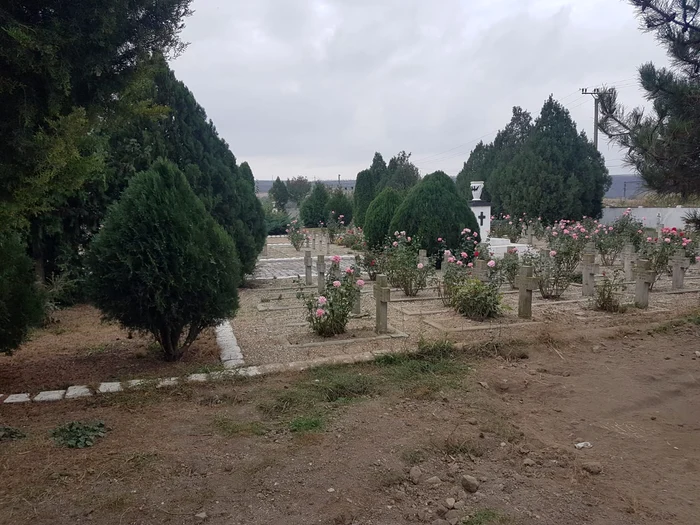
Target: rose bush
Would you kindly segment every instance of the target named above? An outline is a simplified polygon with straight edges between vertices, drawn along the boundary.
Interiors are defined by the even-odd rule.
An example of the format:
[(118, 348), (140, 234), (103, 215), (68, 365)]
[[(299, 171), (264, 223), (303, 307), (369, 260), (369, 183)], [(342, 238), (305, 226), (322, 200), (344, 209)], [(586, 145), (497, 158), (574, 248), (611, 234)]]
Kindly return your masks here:
[(320, 336), (327, 337), (344, 333), (352, 310), (353, 303), (356, 299), (358, 292), (365, 284), (362, 279), (357, 279), (358, 270), (354, 265), (345, 269), (339, 280), (329, 272), (325, 282), (324, 292), (321, 296), (308, 295), (301, 289), (297, 293), (297, 297), (303, 300), (307, 310), (307, 320), (312, 330)]

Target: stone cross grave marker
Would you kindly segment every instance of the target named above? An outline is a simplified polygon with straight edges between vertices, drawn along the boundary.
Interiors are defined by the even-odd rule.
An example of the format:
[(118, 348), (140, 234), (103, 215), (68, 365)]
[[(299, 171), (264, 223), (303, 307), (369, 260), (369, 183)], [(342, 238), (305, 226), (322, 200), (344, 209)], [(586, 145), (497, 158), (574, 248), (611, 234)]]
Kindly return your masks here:
[(636, 272), (635, 305), (639, 308), (647, 308), (649, 304), (649, 294), (651, 285), (655, 282), (655, 273), (650, 270), (650, 261), (645, 259), (641, 259), (637, 261)]
[(312, 250), (316, 251), (316, 243), (317, 237), (316, 233), (314, 233), (312, 239)]
[(268, 246), (267, 241), (266, 241), (263, 247), (263, 250), (262, 255), (264, 256), (268, 256)]
[(532, 316), (532, 306), (533, 290), (538, 287), (538, 279), (533, 276), (533, 267), (525, 265), (521, 267), (519, 274), (516, 278), (516, 285), (519, 290), (518, 317), (525, 319), (530, 319)]
[(474, 274), (480, 281), (485, 283), (489, 281), (488, 269), (487, 262), (483, 260), (479, 259), (475, 263), (474, 269)]
[(584, 253), (582, 257), (582, 295), (587, 297), (595, 295), (595, 276), (599, 270), (599, 265), (595, 263), (595, 253)]
[(308, 248), (310, 247), (310, 238), (307, 233), (305, 240), (305, 247)]
[(330, 246), (331, 242), (330, 241), (330, 237), (328, 236), (326, 236), (326, 255), (329, 255), (330, 253)]
[(326, 266), (325, 259), (324, 255), (318, 255), (317, 258), (318, 287), (318, 293), (322, 295), (325, 291), (325, 278)]
[(310, 250), (306, 250), (304, 255), (305, 273), (305, 285), (312, 285), (312, 259)]
[(383, 334), (388, 333), (388, 304), (390, 301), (391, 290), (388, 284), (387, 276), (379, 273), (376, 277), (376, 282), (374, 288), (374, 296), (376, 303), (376, 327), (375, 329), (378, 334)]
[(628, 243), (624, 246), (622, 259), (623, 263), (623, 267), (626, 281), (630, 282), (634, 280), (634, 274), (635, 264), (637, 259), (637, 255), (635, 251), (634, 245), (632, 243)]
[(671, 259), (672, 269), (672, 290), (682, 289), (684, 286), (684, 278), (685, 272), (690, 265), (690, 260), (687, 258), (682, 250), (678, 250)]
[(527, 240), (528, 245), (533, 246), (534, 244), (534, 239), (535, 229), (533, 225), (528, 225), (526, 232)]

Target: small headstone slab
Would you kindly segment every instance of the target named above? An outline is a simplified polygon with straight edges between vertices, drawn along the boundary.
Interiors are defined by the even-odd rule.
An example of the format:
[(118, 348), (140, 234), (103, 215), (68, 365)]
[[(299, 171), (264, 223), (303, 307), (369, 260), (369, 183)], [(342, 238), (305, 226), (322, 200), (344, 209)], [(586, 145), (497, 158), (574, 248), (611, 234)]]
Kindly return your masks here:
[(58, 401), (63, 399), (66, 393), (66, 390), (55, 390), (53, 391), (45, 391), (41, 392), (34, 397), (33, 401), (39, 402), (50, 401)]

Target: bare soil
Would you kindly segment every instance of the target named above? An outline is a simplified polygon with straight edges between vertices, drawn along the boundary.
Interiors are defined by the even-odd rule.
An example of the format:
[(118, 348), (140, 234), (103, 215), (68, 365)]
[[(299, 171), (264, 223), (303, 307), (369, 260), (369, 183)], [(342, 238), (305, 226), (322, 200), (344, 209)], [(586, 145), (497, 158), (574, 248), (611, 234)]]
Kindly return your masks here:
[[(559, 525), (698, 524), (697, 495), (700, 489), (700, 360), (695, 355), (700, 334), (696, 320), (652, 325), (642, 317), (629, 316), (621, 326), (546, 325), (530, 343), (509, 341), (530, 358), (516, 361), (461, 355), (437, 368), (402, 374), (398, 364), (369, 364), (235, 382), (144, 391), (51, 404), (0, 405), (0, 424), (18, 427), (29, 437), (1, 444), (0, 523), (5, 524), (224, 524), (373, 524), (440, 523), (441, 516), (473, 525), (494, 523)], [(49, 438), (50, 429), (69, 420), (103, 420), (112, 430), (92, 448), (79, 450), (58, 447)], [(303, 395), (331, 378), (358, 386), (372, 380), (375, 387), (349, 400), (314, 398), (302, 407)], [(465, 474), (481, 480), (477, 493), (465, 493), (459, 480)], [(453, 498), (462, 508), (449, 514), (446, 499)], [(593, 448), (576, 450), (574, 443), (589, 440)], [(422, 471), (413, 483), (409, 471), (414, 465)], [(481, 350), (500, 349), (496, 340)]]
[(208, 330), (202, 334), (179, 363), (164, 362), (152, 338), (134, 333), (130, 339), (129, 334), (117, 325), (101, 322), (99, 312), (93, 307), (82, 305), (58, 311), (54, 314), (55, 322), (33, 333), (30, 341), (21, 346), (12, 356), (0, 355), (0, 393), (38, 392), (42, 390), (59, 389), (78, 384), (96, 384), (103, 381), (113, 381), (129, 379), (176, 376), (203, 368), (215, 367), (220, 363), (219, 350), (212, 330)]

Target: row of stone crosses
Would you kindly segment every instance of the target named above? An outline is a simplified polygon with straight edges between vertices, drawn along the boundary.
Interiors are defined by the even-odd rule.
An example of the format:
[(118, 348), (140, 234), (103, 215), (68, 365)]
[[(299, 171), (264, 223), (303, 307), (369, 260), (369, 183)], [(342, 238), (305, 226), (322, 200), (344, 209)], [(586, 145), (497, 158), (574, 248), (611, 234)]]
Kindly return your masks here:
[[(623, 268), (626, 282), (635, 284), (635, 305), (639, 308), (647, 308), (649, 304), (649, 293), (656, 276), (650, 268), (650, 261), (639, 257), (635, 252), (633, 245), (629, 244), (624, 247), (622, 255)], [(519, 291), (518, 316), (524, 319), (531, 319), (532, 313), (533, 291), (538, 288), (538, 279), (533, 276), (534, 267), (523, 265), (515, 282)], [(386, 276), (381, 274), (375, 279), (374, 296), (376, 303), (376, 331), (380, 334), (388, 334), (388, 304), (391, 300), (391, 290)], [(582, 296), (590, 297), (595, 295), (595, 279), (599, 271), (599, 265), (595, 263), (596, 255), (594, 244), (588, 243), (585, 248), (581, 258), (582, 280)], [(690, 261), (680, 250), (671, 258), (672, 278), (672, 290), (683, 289), (685, 272), (690, 265)], [(317, 281), (319, 294), (323, 294), (327, 269), (325, 255), (318, 255), (316, 265), (318, 276)], [(312, 286), (312, 252), (306, 249), (304, 258), (305, 272), (305, 285)], [(474, 275), (482, 281), (488, 281), (489, 273), (486, 261), (477, 260), (475, 264)], [(361, 315), (361, 303), (359, 289), (353, 302), (353, 315)], [(329, 272), (338, 281), (341, 276), (339, 262), (332, 262)], [(427, 251), (419, 250), (418, 262), (428, 264)], [(548, 251), (542, 249), (541, 256), (549, 257)]]

